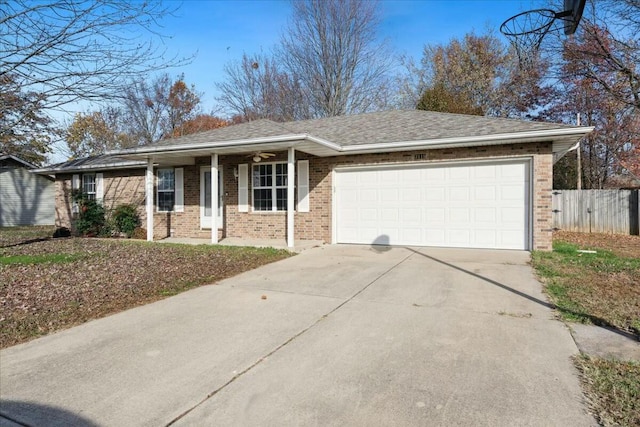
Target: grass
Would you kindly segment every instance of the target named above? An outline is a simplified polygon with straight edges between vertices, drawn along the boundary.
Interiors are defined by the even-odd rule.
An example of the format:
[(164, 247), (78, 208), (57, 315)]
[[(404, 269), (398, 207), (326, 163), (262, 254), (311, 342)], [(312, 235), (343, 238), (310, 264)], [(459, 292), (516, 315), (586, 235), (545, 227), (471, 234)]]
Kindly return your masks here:
[(117, 312), (168, 297), (198, 286), (215, 283), (223, 279), (290, 256), (289, 252), (270, 248), (234, 247), (207, 245), (196, 246), (118, 239), (69, 238), (55, 239), (49, 238), (53, 230), (41, 227), (33, 228), (18, 227), (0, 229), (0, 349)]
[[(539, 277), (543, 279), (546, 291), (564, 319), (569, 321), (595, 324), (612, 327), (639, 334), (640, 302), (640, 258), (620, 256), (607, 249), (597, 248), (595, 253), (580, 252), (581, 247), (577, 244), (561, 240), (554, 240), (553, 252), (534, 252), (532, 256), (533, 265)], [(615, 244), (615, 237), (612, 237), (612, 244)]]
[[(557, 233), (554, 237), (554, 252), (533, 252), (532, 257), (533, 266), (545, 285), (545, 289), (564, 321), (590, 323), (630, 331), (640, 337), (640, 237), (597, 234)], [(636, 361), (624, 361), (603, 359), (582, 354), (573, 360), (579, 371), (583, 389), (593, 413), (602, 426), (640, 426), (640, 364)], [(597, 253), (583, 253), (582, 249), (595, 250)]]
[(579, 370), (584, 390), (593, 412), (602, 426), (640, 426), (640, 363), (609, 360), (582, 355), (575, 358), (574, 362)]

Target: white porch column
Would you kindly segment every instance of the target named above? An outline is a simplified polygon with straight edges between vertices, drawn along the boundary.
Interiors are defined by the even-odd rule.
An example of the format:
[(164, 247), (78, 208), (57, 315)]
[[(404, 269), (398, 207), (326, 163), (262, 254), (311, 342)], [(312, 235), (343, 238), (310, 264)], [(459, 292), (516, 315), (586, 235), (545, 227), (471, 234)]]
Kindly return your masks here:
[(212, 154), (211, 159), (211, 204), (212, 214), (211, 237), (211, 244), (218, 244), (218, 227), (217, 223), (218, 203), (218, 190), (218, 154)]
[(145, 183), (145, 191), (146, 209), (147, 225), (146, 223), (147, 231), (147, 241), (153, 241), (153, 237), (154, 233), (153, 229), (154, 221), (153, 215), (154, 199), (154, 183), (153, 162), (153, 158), (147, 158), (147, 165)]
[(294, 201), (295, 167), (295, 150), (291, 146), (288, 150), (287, 189), (287, 247), (294, 249), (294, 208), (295, 206)]

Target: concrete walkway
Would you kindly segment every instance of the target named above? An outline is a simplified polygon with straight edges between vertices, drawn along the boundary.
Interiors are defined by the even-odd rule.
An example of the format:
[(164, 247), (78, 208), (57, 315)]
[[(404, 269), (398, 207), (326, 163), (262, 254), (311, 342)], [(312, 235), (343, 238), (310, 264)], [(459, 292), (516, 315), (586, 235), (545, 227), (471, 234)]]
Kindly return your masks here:
[(640, 362), (640, 343), (636, 337), (629, 333), (622, 331), (598, 326), (573, 323), (569, 323), (572, 335), (580, 351), (588, 355), (603, 358), (614, 359), (624, 361), (633, 361)]
[(267, 426), (348, 425), (592, 426), (597, 424), (587, 413), (571, 358), (578, 351), (565, 325), (555, 320), (528, 265), (527, 252), (397, 248), (374, 248), (359, 246), (323, 246), (210, 286), (206, 286), (0, 352), (0, 412), (5, 420), (26, 425), (68, 426), (255, 425)]

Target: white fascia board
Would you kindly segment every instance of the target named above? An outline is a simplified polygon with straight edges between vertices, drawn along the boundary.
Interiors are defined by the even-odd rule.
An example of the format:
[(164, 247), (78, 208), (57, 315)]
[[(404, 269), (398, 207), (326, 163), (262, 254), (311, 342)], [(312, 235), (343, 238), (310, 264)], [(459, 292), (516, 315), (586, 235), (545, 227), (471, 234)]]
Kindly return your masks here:
[(201, 142), (189, 144), (177, 144), (158, 146), (137, 147), (130, 149), (109, 151), (105, 154), (111, 155), (124, 156), (132, 156), (160, 154), (170, 152), (178, 152), (194, 150), (211, 150), (235, 147), (245, 145), (249, 145), (280, 142), (289, 142), (306, 139), (307, 134), (296, 134), (292, 135), (287, 135), (272, 137), (266, 137), (218, 142)]
[(531, 141), (551, 141), (561, 138), (579, 138), (592, 131), (595, 127), (575, 127), (573, 128), (559, 129), (536, 131), (511, 133), (482, 136), (461, 137), (426, 140), (393, 142), (389, 143), (367, 144), (347, 146), (342, 148), (343, 153), (375, 152), (394, 151), (401, 151), (409, 149), (418, 149), (422, 148), (427, 149), (450, 148), (480, 145), (495, 145), (508, 141), (512, 143)]
[(65, 168), (43, 168), (31, 170), (30, 172), (40, 174), (72, 173), (76, 172), (93, 171), (112, 170), (133, 169), (144, 168), (147, 162), (135, 161), (124, 162), (94, 165), (87, 165)]

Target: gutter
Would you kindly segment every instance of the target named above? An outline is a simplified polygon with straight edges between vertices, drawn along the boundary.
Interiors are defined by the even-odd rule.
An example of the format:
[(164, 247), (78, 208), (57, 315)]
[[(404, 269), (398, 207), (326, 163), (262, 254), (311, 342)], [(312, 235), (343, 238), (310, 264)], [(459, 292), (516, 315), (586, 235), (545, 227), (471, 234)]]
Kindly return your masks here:
[(165, 154), (199, 150), (204, 151), (261, 144), (303, 141), (305, 140), (316, 143), (341, 154), (368, 152), (398, 151), (423, 147), (429, 149), (443, 148), (474, 145), (482, 143), (489, 145), (502, 143), (509, 140), (526, 142), (527, 140), (534, 141), (554, 140), (560, 138), (579, 138), (592, 131), (595, 127), (574, 127), (568, 128), (499, 134), (486, 136), (479, 136), (444, 138), (427, 140), (390, 142), (372, 144), (342, 145), (308, 134), (297, 134), (227, 141), (223, 142), (203, 142), (187, 144), (175, 144), (163, 146), (140, 147), (118, 151), (110, 151), (105, 154), (119, 156)]
[(150, 154), (185, 151), (203, 149), (201, 150), (226, 148), (247, 145), (282, 142), (292, 142), (307, 139), (308, 134), (294, 134), (292, 135), (284, 135), (272, 137), (264, 137), (236, 140), (231, 140), (223, 142), (202, 142), (187, 144), (177, 144), (158, 146), (145, 146), (122, 150), (114, 150), (104, 153), (107, 155), (115, 155), (119, 156), (141, 154)]
[(128, 161), (130, 162), (107, 163), (96, 165), (82, 165), (74, 167), (56, 168), (41, 168), (32, 170), (29, 172), (40, 174), (54, 174), (58, 172), (67, 173), (82, 172), (88, 170), (94, 171), (111, 170), (133, 169), (144, 168), (146, 167), (146, 162), (138, 161)]
[(572, 137), (581, 137), (593, 131), (594, 127), (579, 127), (573, 128), (511, 133), (486, 136), (459, 137), (414, 141), (405, 141), (389, 143), (366, 144), (346, 146), (339, 150), (345, 153), (367, 151), (373, 150), (378, 151), (396, 151), (411, 148), (425, 147), (431, 149), (473, 145), (479, 143), (484, 143), (488, 145), (494, 145), (509, 140), (531, 140), (540, 141), (557, 139), (557, 137), (571, 138)]

